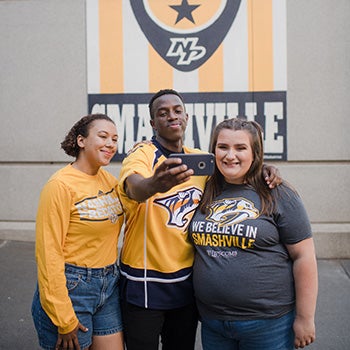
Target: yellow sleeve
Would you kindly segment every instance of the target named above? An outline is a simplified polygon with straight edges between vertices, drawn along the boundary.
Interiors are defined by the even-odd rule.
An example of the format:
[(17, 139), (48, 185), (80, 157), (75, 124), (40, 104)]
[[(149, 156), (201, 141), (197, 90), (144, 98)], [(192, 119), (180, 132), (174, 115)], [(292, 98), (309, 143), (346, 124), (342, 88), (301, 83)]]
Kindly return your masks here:
[(63, 252), (63, 248), (70, 220), (71, 204), (71, 194), (69, 188), (59, 181), (51, 180), (43, 188), (40, 198), (36, 222), (36, 256), (38, 271), (38, 280), (41, 305), (52, 321), (58, 327), (59, 333), (64, 334), (71, 332), (78, 324), (78, 320), (76, 316), (66, 287), (65, 268), (65, 264)]
[(147, 145), (143, 145), (138, 146), (134, 151), (129, 153), (126, 158), (124, 158), (119, 176), (119, 187), (123, 193), (124, 189), (124, 182), (126, 178), (132, 174), (136, 173), (141, 175), (146, 178), (153, 175), (153, 171), (152, 161), (154, 161), (155, 154), (155, 150), (152, 145), (145, 144)]

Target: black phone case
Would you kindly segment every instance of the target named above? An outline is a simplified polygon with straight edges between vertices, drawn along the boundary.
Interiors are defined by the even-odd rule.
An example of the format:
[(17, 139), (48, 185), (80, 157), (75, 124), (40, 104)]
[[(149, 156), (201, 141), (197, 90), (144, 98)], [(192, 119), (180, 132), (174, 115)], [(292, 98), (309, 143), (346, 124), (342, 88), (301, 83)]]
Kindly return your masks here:
[(168, 155), (171, 158), (182, 158), (182, 163), (187, 165), (190, 170), (191, 168), (194, 172), (194, 175), (204, 176), (213, 174), (215, 166), (215, 158), (213, 153), (205, 154), (191, 154), (176, 153)]

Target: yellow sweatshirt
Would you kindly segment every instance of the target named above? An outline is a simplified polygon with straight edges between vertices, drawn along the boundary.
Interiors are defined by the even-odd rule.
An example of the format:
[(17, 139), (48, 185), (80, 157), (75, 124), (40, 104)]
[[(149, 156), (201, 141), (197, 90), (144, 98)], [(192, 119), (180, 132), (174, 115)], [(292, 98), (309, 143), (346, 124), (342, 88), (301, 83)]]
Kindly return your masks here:
[(92, 176), (82, 172), (68, 165), (57, 172), (51, 177), (41, 192), (36, 222), (36, 258), (38, 270), (38, 279), (40, 299), (43, 308), (53, 322), (57, 326), (60, 333), (65, 334), (70, 332), (79, 324), (66, 288), (65, 263), (68, 263), (83, 267), (98, 268), (115, 263), (118, 255), (118, 239), (123, 221), (123, 213), (117, 191), (118, 180), (111, 174), (101, 167), (96, 175)]

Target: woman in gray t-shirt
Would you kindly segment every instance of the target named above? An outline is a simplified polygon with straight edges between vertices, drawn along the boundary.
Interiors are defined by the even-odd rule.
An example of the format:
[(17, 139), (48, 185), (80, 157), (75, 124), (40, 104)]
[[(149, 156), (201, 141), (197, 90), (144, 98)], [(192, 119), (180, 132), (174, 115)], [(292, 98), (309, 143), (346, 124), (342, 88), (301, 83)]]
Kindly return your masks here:
[(200, 205), (189, 226), (189, 235), (196, 249), (196, 253), (193, 276), (196, 299), (202, 322), (202, 342), (204, 350), (220, 349), (259, 350), (292, 349), (308, 345), (315, 340), (315, 326), (314, 321), (317, 293), (317, 267), (310, 223), (301, 199), (289, 185), (283, 184), (272, 190), (268, 188), (262, 176), (263, 154), (262, 132), (259, 124), (235, 118), (224, 121), (217, 126), (213, 133), (211, 151), (216, 155), (216, 165), (215, 172), (208, 182)]

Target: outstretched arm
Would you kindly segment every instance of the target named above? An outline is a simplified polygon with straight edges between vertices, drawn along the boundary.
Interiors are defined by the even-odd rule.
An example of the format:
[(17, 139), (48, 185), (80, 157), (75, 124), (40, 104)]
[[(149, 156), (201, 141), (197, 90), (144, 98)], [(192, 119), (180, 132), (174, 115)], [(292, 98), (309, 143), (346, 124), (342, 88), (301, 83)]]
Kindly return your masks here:
[(177, 158), (168, 158), (156, 169), (153, 176), (146, 178), (139, 174), (133, 174), (127, 177), (124, 184), (126, 193), (128, 197), (137, 201), (142, 202), (157, 193), (162, 193), (166, 192), (178, 184), (188, 181), (190, 177), (193, 173), (193, 169), (187, 169), (187, 165), (181, 164), (181, 159)]

